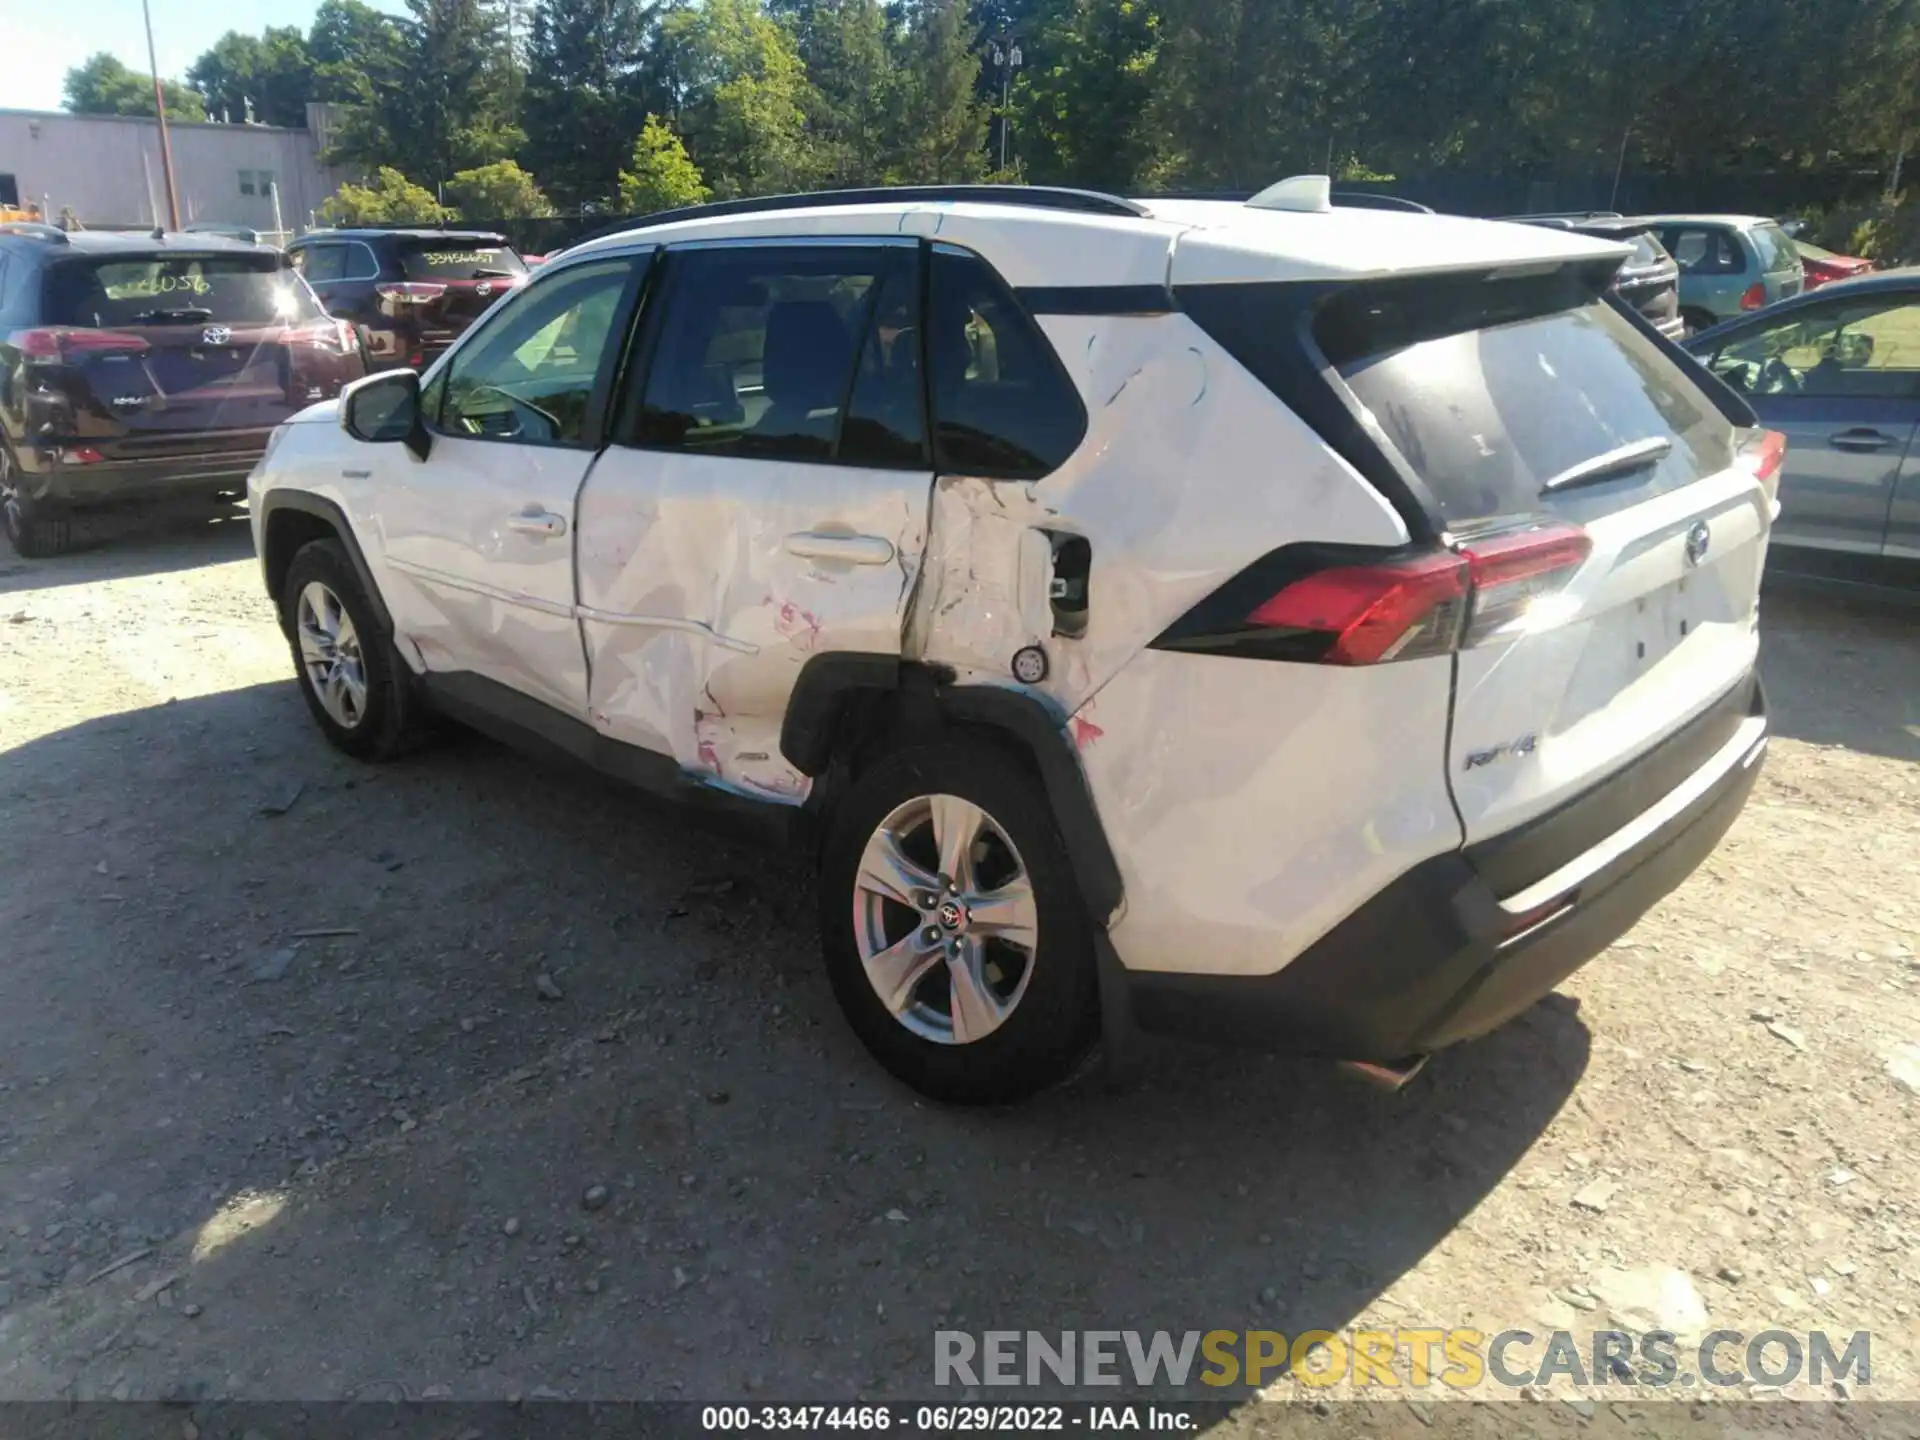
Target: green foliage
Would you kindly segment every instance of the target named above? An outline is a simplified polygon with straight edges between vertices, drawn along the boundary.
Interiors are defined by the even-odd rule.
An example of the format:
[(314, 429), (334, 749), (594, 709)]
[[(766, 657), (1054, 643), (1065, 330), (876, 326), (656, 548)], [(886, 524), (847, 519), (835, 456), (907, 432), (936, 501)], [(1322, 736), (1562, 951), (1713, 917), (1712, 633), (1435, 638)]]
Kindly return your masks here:
[(209, 115), (239, 123), (248, 119), (273, 126), (300, 127), (306, 123), (305, 107), (315, 88), (314, 69), (305, 38), (297, 28), (268, 28), (258, 38), (230, 30), (188, 70), (188, 82), (203, 95)]
[(431, 191), (409, 180), (399, 170), (384, 166), (379, 168), (372, 186), (362, 186), (346, 183), (320, 206), (319, 217), (325, 225), (340, 227), (363, 225), (403, 224), (435, 225), (457, 220), (458, 212), (438, 204)]
[(807, 102), (808, 133), (818, 158), (821, 183), (838, 188), (881, 184), (892, 169), (898, 143), (901, 79), (888, 18), (879, 0), (815, 0), (793, 15), (798, 48), (805, 65), (811, 92)]
[(1014, 128), (1032, 154), (1029, 165), (1035, 181), (1123, 189), (1132, 186), (1151, 153), (1145, 114), (1154, 94), (1161, 19), (1145, 0), (1050, 0), (1023, 46), (1027, 67), (1014, 107)]
[(631, 169), (623, 169), (618, 176), (618, 206), (623, 214), (638, 215), (704, 202), (712, 194), (677, 134), (656, 116), (649, 114), (631, 150)]
[(683, 97), (680, 126), (715, 193), (723, 197), (791, 192), (813, 187), (823, 172), (820, 155), (810, 143), (805, 124), (812, 92), (791, 32), (750, 0), (706, 0), (698, 8), (677, 10), (664, 21), (664, 39), (670, 51), (673, 77)]
[[(66, 73), (64, 87), (66, 108), (74, 113), (154, 117), (155, 113), (153, 79), (150, 73), (133, 71), (104, 50)], [(179, 82), (162, 79), (162, 90), (169, 120), (200, 121), (207, 117), (199, 95)]]
[(390, 73), (398, 68), (402, 39), (398, 24), (390, 17), (359, 0), (321, 0), (306, 43), (313, 68), (313, 100), (346, 104), (364, 104), (371, 98), (369, 76), (374, 73)]
[(603, 202), (615, 192), (629, 139), (641, 128), (650, 109), (666, 109), (666, 97), (656, 39), (656, 0), (541, 0), (532, 11), (521, 118), (527, 137), (524, 158), (558, 200), (571, 206)]
[(905, 6), (906, 24), (897, 46), (899, 81), (899, 149), (891, 178), (918, 183), (949, 183), (979, 180), (988, 168), (985, 144), (990, 114), (974, 88), (980, 68), (964, 0), (913, 0)]
[(553, 215), (554, 209), (531, 175), (510, 159), (458, 172), (448, 180), (444, 192), (466, 217), (487, 219), (545, 218)]

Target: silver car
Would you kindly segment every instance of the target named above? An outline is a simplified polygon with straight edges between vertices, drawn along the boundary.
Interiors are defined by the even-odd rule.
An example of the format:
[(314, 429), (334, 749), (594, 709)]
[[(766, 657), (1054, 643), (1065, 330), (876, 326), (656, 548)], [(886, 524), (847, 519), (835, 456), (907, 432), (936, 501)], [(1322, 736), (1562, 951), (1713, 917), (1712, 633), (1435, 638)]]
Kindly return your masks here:
[(1686, 345), (1718, 376), (1747, 399), (1767, 427), (1784, 433), (1788, 441), (1769, 568), (1846, 581), (1920, 589), (1920, 455), (1913, 445), (1920, 422), (1920, 269), (1906, 269), (1840, 282), (1694, 336)]
[(1683, 316), (1692, 330), (1701, 330), (1800, 294), (1804, 287), (1804, 268), (1793, 242), (1775, 221), (1759, 217), (1728, 215), (1661, 215), (1637, 217), (1638, 222), (1647, 224), (1679, 266), (1679, 296)]

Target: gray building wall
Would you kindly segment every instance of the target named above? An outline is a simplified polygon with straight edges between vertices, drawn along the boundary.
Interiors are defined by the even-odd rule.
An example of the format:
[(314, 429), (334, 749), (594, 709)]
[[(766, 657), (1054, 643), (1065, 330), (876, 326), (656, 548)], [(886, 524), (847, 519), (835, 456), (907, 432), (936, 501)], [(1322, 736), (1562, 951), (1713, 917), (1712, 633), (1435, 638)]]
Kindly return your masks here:
[[(82, 223), (91, 227), (151, 225), (166, 213), (157, 123), (151, 119), (0, 109), (0, 174), (14, 175), (22, 204), (51, 204), (50, 221), (70, 207)], [(278, 188), (284, 228), (296, 232), (306, 227), (308, 214), (336, 189), (342, 176), (321, 164), (322, 144), (312, 129), (170, 122), (169, 128), (181, 222), (220, 222), (244, 225), (266, 232), (274, 228), (273, 203), (260, 178), (270, 174)], [(309, 106), (310, 125), (324, 129), (325, 107)]]

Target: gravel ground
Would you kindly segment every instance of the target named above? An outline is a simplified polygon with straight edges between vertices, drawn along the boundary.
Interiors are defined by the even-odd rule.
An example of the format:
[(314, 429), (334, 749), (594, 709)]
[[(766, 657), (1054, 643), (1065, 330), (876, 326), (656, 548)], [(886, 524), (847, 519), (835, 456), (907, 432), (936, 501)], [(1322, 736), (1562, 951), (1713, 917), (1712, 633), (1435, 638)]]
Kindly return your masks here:
[(814, 958), (808, 879), (796, 865), (692, 828), (671, 812), (462, 735), (402, 765), (368, 770), (327, 750), (303, 709), (240, 522), (192, 523), (52, 563), (0, 562), (0, 1398), (227, 1397), (929, 1398), (934, 1329), (1478, 1327), (1873, 1331), (1873, 1398), (1920, 1398), (1920, 614), (1769, 595), (1765, 660), (1777, 736), (1755, 801), (1709, 864), (1608, 954), (1502, 1033), (1441, 1057), (1402, 1095), (1376, 1095), (1315, 1062), (1159, 1044), (1118, 1092), (1093, 1077), (1009, 1114), (942, 1111), (886, 1080), (842, 1026)]

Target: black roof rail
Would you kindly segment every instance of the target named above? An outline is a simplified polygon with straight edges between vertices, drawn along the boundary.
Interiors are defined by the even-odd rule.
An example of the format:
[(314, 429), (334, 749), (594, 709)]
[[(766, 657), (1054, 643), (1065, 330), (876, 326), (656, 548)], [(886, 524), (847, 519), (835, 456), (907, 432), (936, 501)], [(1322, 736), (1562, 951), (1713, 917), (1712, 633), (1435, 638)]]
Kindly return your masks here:
[(1148, 216), (1148, 210), (1139, 203), (1113, 195), (1063, 187), (978, 184), (871, 187), (746, 198), (682, 207), (617, 221), (584, 238), (591, 239), (690, 220), (767, 212), (865, 204), (933, 202), (964, 202), (1018, 206), (1135, 218)]
[(1576, 211), (1528, 213), (1495, 217), (1507, 221), (1525, 223), (1556, 221), (1576, 223), (1592, 220), (1619, 219), (1625, 218), (1622, 212), (1611, 210), (1580, 210)]
[(64, 244), (68, 243), (68, 234), (58, 227), (43, 222), (29, 221), (12, 221), (0, 224), (0, 233), (9, 233)]
[(1430, 206), (1402, 197), (1372, 192), (1335, 190), (1331, 194), (1331, 201), (1338, 208), (1361, 208), (1399, 211), (1432, 215), (1436, 213)]

